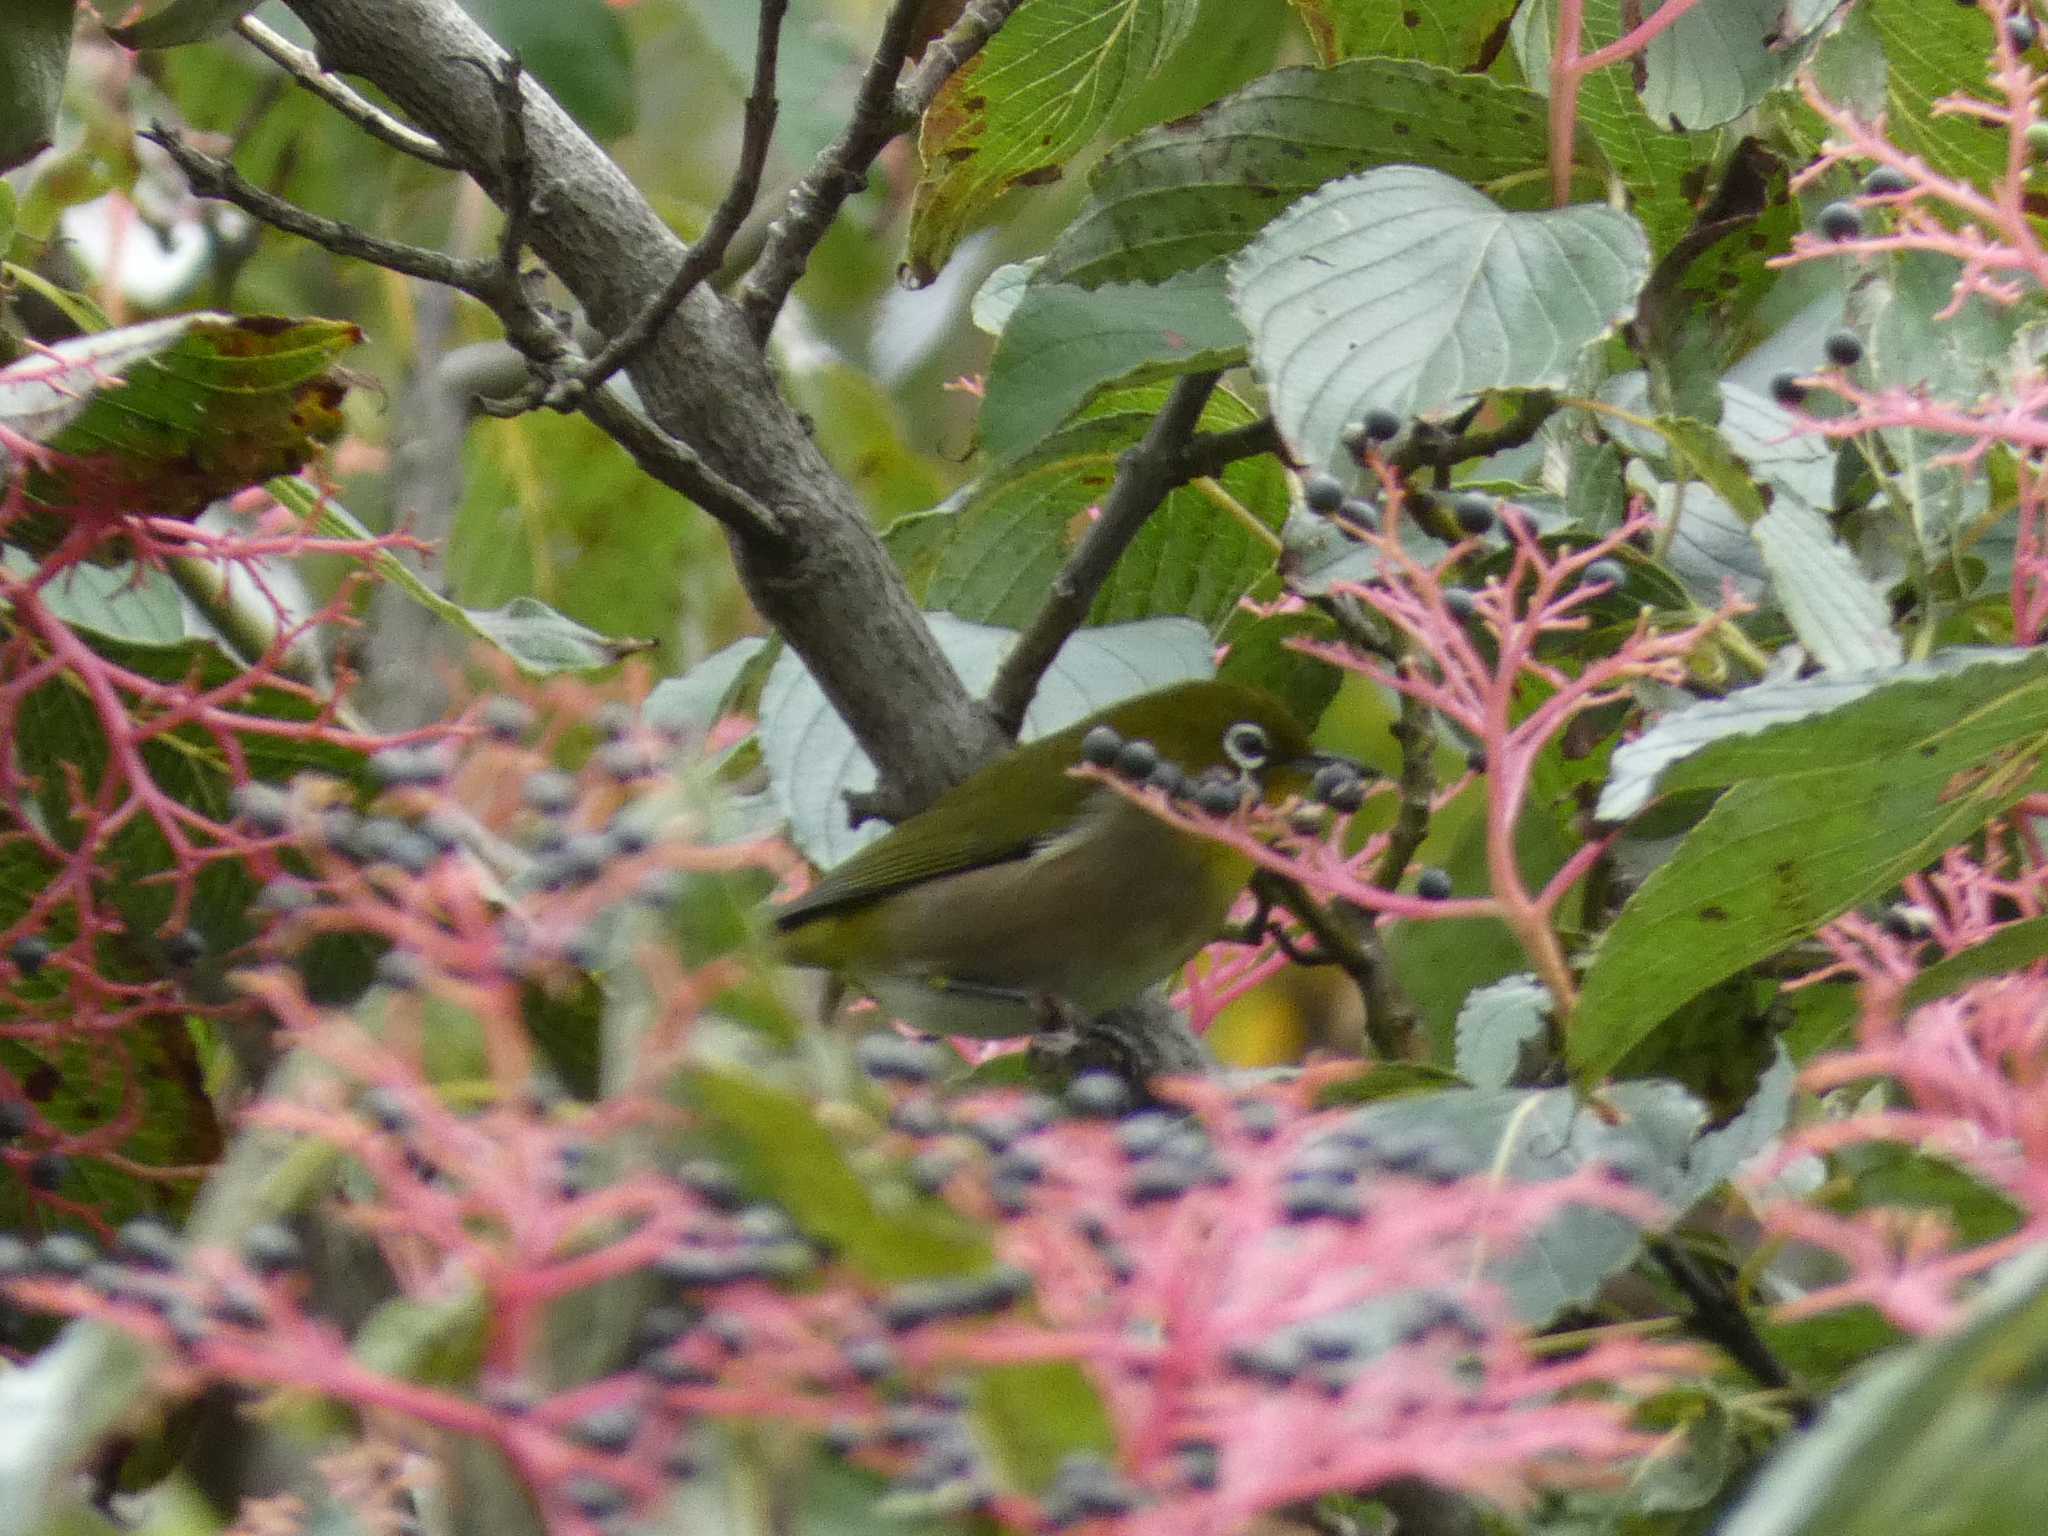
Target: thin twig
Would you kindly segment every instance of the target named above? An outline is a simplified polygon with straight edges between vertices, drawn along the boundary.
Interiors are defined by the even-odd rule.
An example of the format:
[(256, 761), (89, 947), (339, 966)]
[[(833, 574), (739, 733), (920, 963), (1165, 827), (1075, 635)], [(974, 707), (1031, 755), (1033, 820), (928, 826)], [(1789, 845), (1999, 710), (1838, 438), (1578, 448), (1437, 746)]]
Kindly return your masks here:
[(847, 123), (790, 192), (782, 217), (770, 225), (764, 247), (740, 288), (736, 299), (756, 338), (764, 341), (789, 293), (846, 199), (865, 186), (867, 170), (884, 147), (906, 126), (896, 109), (896, 86), (923, 9), (924, 0), (894, 0), (875, 50), (864, 72)]
[(745, 103), (742, 140), (734, 176), (709, 222), (663, 289), (581, 367), (543, 390), (535, 402), (560, 410), (574, 407), (587, 392), (597, 389), (647, 344), (694, 289), (720, 267), (736, 234), (755, 205), (778, 113), (776, 90), (780, 38), (789, 0), (762, 0), (752, 90)]
[(1390, 465), (1398, 469), (1445, 468), (1476, 458), (1483, 458), (1530, 442), (1559, 405), (1555, 395), (1547, 391), (1533, 390), (1519, 394), (1514, 415), (1498, 427), (1438, 436), (1413, 433), (1386, 456)]
[(952, 27), (928, 46), (914, 70), (895, 95), (897, 115), (904, 123), (915, 122), (929, 108), (945, 84), (979, 52), (1019, 6), (1022, 0), (971, 0)]
[(790, 292), (847, 199), (864, 187), (869, 169), (890, 141), (917, 122), (946, 82), (985, 45), (1022, 0), (971, 0), (954, 26), (928, 46), (910, 77), (899, 82), (926, 0), (896, 0), (885, 20), (881, 37), (864, 73), (848, 123), (790, 193), (783, 216), (770, 226), (763, 248), (740, 289), (737, 301), (756, 337), (764, 341)]
[(1067, 639), (1079, 628), (1115, 564), (1166, 496), (1186, 480), (1182, 454), (1221, 375), (1216, 370), (1179, 379), (1142, 441), (1121, 457), (1116, 478), (1098, 517), (1052, 585), (1047, 601), (1004, 659), (986, 699), (998, 726), (1014, 736), (1043, 676)]
[(1180, 453), (1180, 470), (1187, 480), (1216, 477), (1232, 463), (1266, 454), (1287, 458), (1287, 452), (1274, 420), (1268, 416), (1234, 429), (1219, 432), (1196, 434)]
[(1817, 1409), (1811, 1397), (1759, 1333), (1747, 1310), (1724, 1280), (1705, 1271), (1677, 1241), (1658, 1236), (1649, 1240), (1647, 1247), (1690, 1305), (1689, 1328), (1721, 1349), (1763, 1386), (1789, 1395), (1795, 1421), (1802, 1425), (1811, 1421)]
[(379, 141), (421, 161), (445, 169), (461, 169), (459, 164), (436, 140), (391, 116), (338, 78), (324, 71), (314, 53), (300, 48), (253, 16), (242, 16), (235, 25), (238, 33), (290, 76), (292, 80)]
[[(384, 239), (342, 222), (312, 213), (249, 183), (231, 164), (199, 152), (160, 123), (143, 135), (166, 150), (198, 195), (229, 202), (263, 223), (312, 242), (333, 253), (460, 291), (488, 307), (505, 327), (507, 338), (536, 369), (555, 370), (574, 348), (558, 323), (527, 291), (513, 249), (508, 270), (502, 244), (498, 259), (476, 262)], [(584, 398), (583, 412), (624, 446), (642, 468), (763, 549), (784, 547), (789, 534), (781, 516), (704, 463), (700, 456), (611, 393), (600, 389)], [(508, 175), (525, 175), (518, 165), (524, 137), (515, 130), (508, 138), (505, 158)]]
[[(1261, 902), (1281, 906), (1301, 922), (1316, 942), (1315, 962), (1339, 966), (1357, 989), (1365, 1010), (1365, 1033), (1379, 1059), (1391, 1061), (1408, 1059), (1419, 1015), (1391, 977), (1388, 960), (1371, 915), (1343, 904), (1334, 910), (1321, 905), (1297, 882), (1264, 870), (1253, 877), (1253, 890)], [(1284, 942), (1282, 951), (1295, 959)], [(1282, 938), (1276, 926), (1273, 937)]]
[(263, 223), (321, 246), (334, 254), (449, 287), (481, 299), (478, 287), (489, 280), (491, 266), (376, 236), (339, 221), (314, 214), (253, 185), (229, 163), (196, 150), (159, 121), (140, 136), (160, 146), (180, 168), (196, 195), (230, 203)]

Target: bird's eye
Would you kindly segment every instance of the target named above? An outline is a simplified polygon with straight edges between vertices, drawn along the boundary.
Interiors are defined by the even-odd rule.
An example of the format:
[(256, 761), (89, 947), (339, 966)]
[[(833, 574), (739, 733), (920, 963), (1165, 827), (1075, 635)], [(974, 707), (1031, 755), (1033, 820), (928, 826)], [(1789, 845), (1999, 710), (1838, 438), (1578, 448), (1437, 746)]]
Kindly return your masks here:
[(1267, 764), (1270, 753), (1270, 744), (1267, 732), (1255, 722), (1238, 722), (1227, 729), (1223, 738), (1223, 745), (1226, 756), (1239, 769), (1248, 772), (1256, 771)]

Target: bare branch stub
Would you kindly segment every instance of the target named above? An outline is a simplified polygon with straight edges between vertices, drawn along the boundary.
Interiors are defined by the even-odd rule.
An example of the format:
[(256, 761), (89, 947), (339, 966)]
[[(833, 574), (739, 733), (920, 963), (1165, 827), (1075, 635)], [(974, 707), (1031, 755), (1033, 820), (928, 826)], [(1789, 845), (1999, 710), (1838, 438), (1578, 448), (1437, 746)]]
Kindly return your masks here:
[(928, 46), (908, 79), (902, 76), (926, 0), (896, 0), (885, 20), (880, 39), (861, 80), (850, 121), (791, 192), (783, 216), (770, 226), (766, 243), (741, 288), (737, 301), (756, 337), (764, 340), (791, 291), (847, 199), (864, 187), (869, 168), (891, 140), (915, 124), (945, 83), (986, 44), (1022, 0), (972, 0), (951, 28)]
[(752, 87), (744, 106), (742, 142), (734, 175), (712, 217), (664, 288), (630, 322), (606, 342), (582, 366), (539, 392), (532, 402), (563, 410), (575, 407), (587, 393), (598, 389), (650, 342), (689, 294), (717, 270), (757, 199), (778, 112), (776, 93), (780, 40), (789, 0), (762, 0)]
[(297, 46), (252, 15), (245, 15), (237, 21), (234, 29), (302, 87), (377, 140), (412, 157), (444, 169), (460, 169), (459, 163), (433, 139), (390, 115), (332, 75), (324, 71), (315, 55)]

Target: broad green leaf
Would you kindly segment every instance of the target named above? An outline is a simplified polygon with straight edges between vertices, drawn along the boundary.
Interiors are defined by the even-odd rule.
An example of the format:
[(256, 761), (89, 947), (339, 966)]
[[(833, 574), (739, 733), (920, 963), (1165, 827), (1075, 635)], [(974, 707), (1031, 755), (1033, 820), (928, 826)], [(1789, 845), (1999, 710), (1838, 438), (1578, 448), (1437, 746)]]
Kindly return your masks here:
[(1918, 731), (2019, 688), (2033, 686), (2045, 669), (2041, 654), (2024, 650), (1958, 651), (1859, 677), (1816, 677), (1755, 685), (1665, 716), (1639, 736), (1617, 748), (1595, 814), (1601, 822), (1627, 821), (1659, 794), (1736, 784), (1746, 779), (1798, 774), (1811, 768), (1846, 767), (1912, 740)]
[(1883, 1359), (1828, 1408), (1816, 1427), (1790, 1439), (1718, 1532), (1726, 1536), (2033, 1536), (2048, 1505), (2048, 1460), (2040, 1456), (2048, 1422), (2048, 1253), (2037, 1249), (2014, 1261), (1993, 1278), (1963, 1327)]
[(228, 30), (243, 15), (257, 8), (262, 0), (171, 0), (166, 4), (145, 12), (140, 18), (108, 29), (109, 35), (124, 47), (139, 50), (166, 48), (200, 41)]
[(1693, 132), (1729, 123), (1757, 105), (1773, 89), (1790, 78), (1806, 54), (1784, 35), (1787, 25), (1785, 0), (1700, 0), (1683, 17), (1649, 43), (1642, 56), (1641, 104), (1652, 120)]
[[(789, 824), (792, 839), (812, 862), (830, 868), (888, 829), (873, 821), (857, 829), (848, 825), (845, 794), (874, 787), (874, 768), (795, 654), (785, 650), (771, 671), (762, 695), (760, 739), (773, 793)], [(1204, 627), (1184, 619), (1154, 619), (1134, 623), (1084, 628), (1069, 639), (1046, 674), (1025, 717), (1020, 735), (1025, 741), (1056, 730), (1123, 699), (1213, 673), (1213, 645)], [(970, 692), (985, 693), (1016, 632), (963, 621), (944, 612), (926, 615), (937, 641)]]
[(1114, 149), (1090, 176), (1090, 202), (1055, 244), (1038, 273), (1038, 280), (1096, 286), (1106, 282), (1155, 281), (1233, 254), (1287, 205), (1334, 179), (1370, 166), (1403, 163), (1427, 166), (1473, 184), (1511, 183), (1524, 206), (1543, 206), (1536, 173), (1547, 161), (1542, 100), (1521, 88), (1412, 61), (1363, 59), (1326, 69), (1278, 70), (1190, 118), (1157, 127)]
[[(1603, 1093), (1601, 1109), (1590, 1108), (1570, 1089), (1516, 1090), (1454, 1089), (1387, 1100), (1356, 1112), (1358, 1126), (1379, 1148), (1416, 1148), (1433, 1170), (1526, 1183), (1565, 1178), (1591, 1162), (1616, 1169), (1665, 1204), (1673, 1220), (1708, 1189), (1690, 1166), (1706, 1117), (1702, 1106), (1675, 1083), (1631, 1081)], [(1641, 1237), (1638, 1225), (1611, 1211), (1573, 1206), (1547, 1221), (1519, 1251), (1486, 1255), (1487, 1274), (1504, 1288), (1518, 1317), (1533, 1326), (1591, 1298), (1606, 1279), (1635, 1259)]]
[[(1877, 279), (1859, 299), (1868, 306), (1866, 371), (1870, 386), (1907, 392), (1966, 407), (1988, 396), (2021, 387), (2010, 375), (2022, 318), (2012, 310), (1973, 294), (1948, 314), (1962, 267), (1952, 256), (1903, 251), (1881, 260)], [(1941, 461), (1968, 444), (1962, 439), (1906, 428), (1882, 431), (1881, 438), (1898, 470), (1887, 481), (1888, 498), (1903, 509), (1928, 560), (1939, 565), (1954, 557), (1957, 532), (1985, 507), (1986, 483), (1973, 469)]]
[[(971, 620), (1021, 629), (1030, 622), (1114, 482), (1119, 456), (1143, 438), (1166, 394), (1156, 387), (1100, 396), (1077, 421), (1021, 459), (986, 476), (944, 508), (898, 522), (885, 538), (922, 606)], [(1286, 476), (1276, 459), (1264, 457), (1234, 462), (1212, 483), (1191, 483), (1170, 493), (1121, 555), (1090, 611), (1089, 623), (1097, 625), (1170, 615), (1187, 617), (1216, 631), (1232, 617), (1241, 596), (1275, 565), (1276, 551), (1255, 529), (1277, 530), (1287, 510)], [(1249, 423), (1254, 414), (1232, 396), (1213, 395), (1199, 423), (1204, 431), (1226, 430)]]
[(1093, 137), (1125, 98), (1158, 68), (1191, 14), (1193, 0), (1032, 0), (1018, 9), (985, 48), (946, 83), (921, 121), (918, 146), (922, 172), (913, 199), (907, 268), (915, 282), (928, 282), (945, 263), (960, 239), (1001, 195), (1013, 188), (1056, 180), (1069, 159)]
[(1476, 990), (1468, 996), (1458, 1014), (1455, 1026), (1455, 1064), (1458, 1074), (1477, 1089), (1505, 1089), (1514, 1081), (1525, 1045), (1543, 1039), (1551, 1003), (1549, 992), (1534, 976), (1523, 972)]
[(1973, 117), (1937, 114), (1937, 103), (1957, 93), (1982, 99), (1996, 97), (1985, 81), (1987, 62), (1993, 50), (1993, 23), (1988, 15), (1974, 6), (1944, 5), (1944, 0), (1871, 0), (1857, 9), (1867, 11), (1880, 39), (1888, 69), (1889, 97), (1884, 116), (1887, 135), (1900, 149), (1922, 158), (1937, 171), (1985, 187), (2004, 172), (2006, 144), (2003, 132), (1987, 132)]
[(664, 679), (652, 689), (642, 710), (646, 722), (665, 731), (707, 733), (723, 714), (746, 669), (758, 658), (769, 643), (764, 637), (748, 635), (708, 657), (681, 677)]
[(1797, 638), (1826, 671), (1861, 672), (1896, 665), (1904, 660), (1903, 646), (1891, 627), (1889, 604), (1821, 515), (1804, 504), (1785, 497), (1751, 531), (1770, 573), (1774, 592)]
[(1569, 1060), (1581, 1079), (1603, 1076), (1690, 996), (1812, 932), (1970, 835), (2039, 780), (2039, 756), (2048, 745), (2048, 680), (2040, 657), (2029, 664), (1970, 669), (1937, 688), (1921, 682), (1885, 687), (1822, 718), (1725, 740), (1665, 770), (1660, 787), (1668, 791), (1736, 774), (1736, 783), (1634, 895), (1598, 945), (1567, 1038)]
[[(67, 567), (44, 585), (39, 596), (50, 611), (68, 625), (110, 638), (149, 644), (171, 644), (185, 637), (184, 621), (178, 590), (165, 571), (124, 565), (105, 567), (79, 564)], [(35, 566), (22, 551), (0, 550), (0, 560), (17, 579), (31, 575)]]
[(982, 447), (998, 463), (1029, 450), (1107, 384), (1144, 382), (1171, 375), (1230, 366), (1243, 360), (1248, 338), (1230, 307), (1220, 264), (1168, 278), (1156, 286), (1109, 284), (1092, 290), (1069, 284), (1032, 283), (1003, 327), (989, 370), (980, 421)]
[(12, 0), (0, 19), (0, 171), (9, 170), (28, 160), (50, 143), (63, 90), (76, 11), (74, 0)]
[[(67, 340), (0, 369), (0, 425), (69, 458), (92, 461), (95, 473), (115, 476), (125, 509), (167, 517), (194, 517), (211, 501), (276, 475), (295, 473), (339, 428), (342, 385), (331, 369), (336, 358), (361, 338), (351, 323), (197, 313)], [(6, 541), (37, 554), (46, 553), (66, 530), (68, 505), (84, 488), (76, 473), (61, 464), (27, 470), (29, 498), (46, 509), (17, 519), (4, 530)], [(0, 474), (21, 473), (10, 457), (0, 455)], [(93, 496), (102, 502), (111, 492), (95, 485)]]
[(1755, 523), (1768, 508), (1749, 471), (1715, 427), (1690, 418), (1663, 416), (1655, 419), (1652, 426), (1667, 442), (1675, 469), (1707, 486), (1746, 522)]
[[(561, 672), (598, 670), (648, 647), (648, 641), (608, 638), (571, 621), (535, 599), (520, 596), (491, 611), (465, 608), (429, 588), (406, 563), (382, 549), (371, 558), (374, 570), (424, 607), (503, 652), (531, 676), (546, 676)], [(300, 480), (279, 478), (266, 487), (278, 501), (295, 512), (320, 536), (361, 541), (374, 537), (345, 507)]]
[(720, 1150), (752, 1193), (781, 1205), (805, 1235), (829, 1244), (838, 1257), (871, 1282), (885, 1284), (974, 1274), (991, 1262), (986, 1239), (962, 1217), (910, 1188), (858, 1171), (808, 1102), (747, 1075), (698, 1067), (684, 1074), (684, 1091)]
[(1342, 429), (1376, 406), (1406, 417), (1434, 410), (1488, 389), (1564, 387), (1582, 351), (1629, 317), (1649, 267), (1649, 247), (1634, 220), (1610, 207), (1587, 205), (1540, 213), (1511, 213), (1459, 182), (1432, 170), (1400, 165), (1333, 182), (1289, 209), (1232, 261), (1232, 296), (1252, 337), (1252, 358), (1286, 440), (1307, 463), (1339, 464)]
[(977, 292), (971, 306), (971, 317), (976, 327), (991, 336), (999, 338), (1019, 306), (1044, 258), (1033, 258), (1027, 261), (1007, 263), (991, 272)]
[(1397, 7), (1380, 0), (1290, 0), (1324, 65), (1355, 58), (1410, 58), (1463, 70), (1475, 65), (1491, 37), (1514, 10), (1514, 0), (1411, 0)]
[(1031, 1494), (1041, 1493), (1051, 1484), (1064, 1457), (1079, 1452), (1111, 1457), (1116, 1449), (1116, 1435), (1108, 1414), (1080, 1364), (1066, 1360), (1042, 1360), (992, 1366), (977, 1373), (972, 1381), (970, 1413), (1006, 1487)]

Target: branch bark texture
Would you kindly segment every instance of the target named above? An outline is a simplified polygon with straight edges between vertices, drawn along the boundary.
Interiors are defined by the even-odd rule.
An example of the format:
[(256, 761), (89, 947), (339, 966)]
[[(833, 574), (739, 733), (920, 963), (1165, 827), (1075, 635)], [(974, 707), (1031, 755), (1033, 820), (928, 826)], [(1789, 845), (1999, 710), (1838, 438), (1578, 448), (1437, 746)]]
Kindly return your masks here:
[[(849, 486), (834, 472), (781, 394), (754, 334), (731, 303), (699, 287), (678, 308), (653, 344), (638, 351), (627, 369), (651, 419), (779, 517), (792, 536), (769, 545), (729, 532), (738, 570), (756, 607), (803, 659), (879, 769), (894, 805), (914, 809), (966, 775), (1007, 743), (988, 712), (968, 694), (939, 650)], [(643, 311), (687, 252), (626, 176), (537, 84), (522, 80), (532, 202), (524, 230), (532, 248), (575, 296), (599, 331), (615, 335)], [(360, 76), (378, 87), (503, 204), (508, 194), (499, 152), (505, 135), (488, 79), (504, 52), (452, 0), (292, 0), (325, 68)]]

